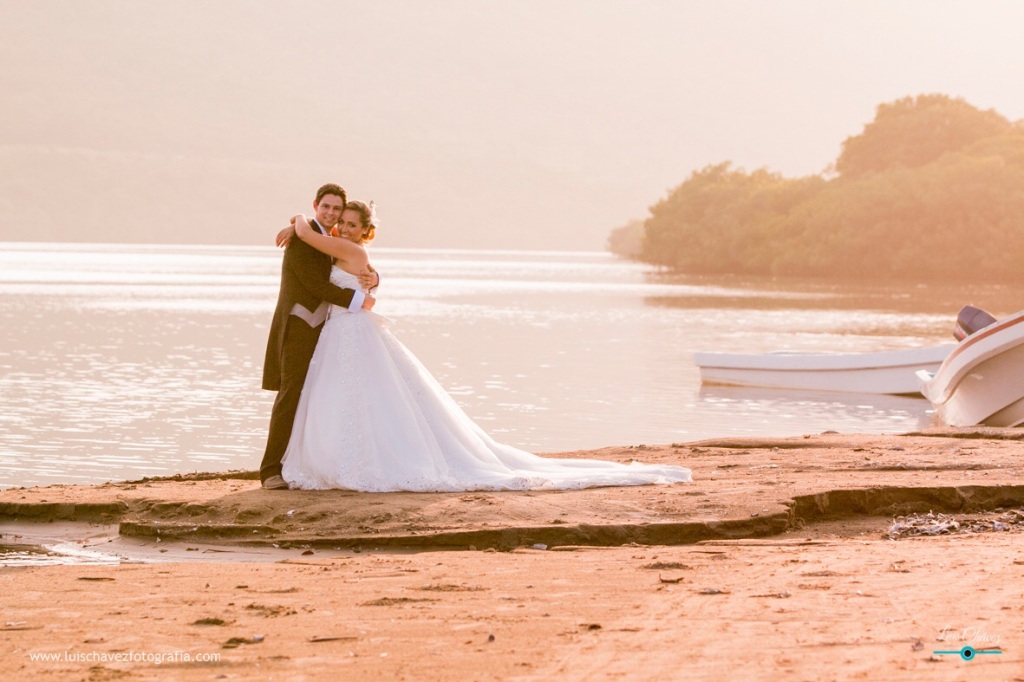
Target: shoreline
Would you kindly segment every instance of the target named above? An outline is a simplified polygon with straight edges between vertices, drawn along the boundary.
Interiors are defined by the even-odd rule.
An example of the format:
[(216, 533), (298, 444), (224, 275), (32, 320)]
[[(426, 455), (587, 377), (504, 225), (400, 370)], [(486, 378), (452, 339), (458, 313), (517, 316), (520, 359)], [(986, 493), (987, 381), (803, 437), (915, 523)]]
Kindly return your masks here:
[[(262, 491), (250, 474), (203, 474), (97, 485), (0, 490), (0, 543), (49, 537), (127, 560), (63, 565), (0, 565), (0, 588), (5, 596), (0, 662), (12, 673), (55, 679), (335, 678), (339, 670), (355, 679), (673, 679), (716, 680), (744, 673), (763, 680), (851, 678), (899, 680), (1019, 679), (1024, 649), (1024, 549), (1017, 525), (998, 532), (969, 531), (968, 519), (992, 519), (1003, 509), (1024, 507), (1024, 432), (1000, 429), (940, 429), (895, 436), (826, 434), (782, 439), (732, 439), (559, 453), (563, 456), (685, 464), (693, 470), (694, 483), (552, 492), (360, 493), (341, 491)], [(955, 514), (961, 529), (932, 537), (885, 537), (895, 515)], [(944, 653), (967, 645), (990, 652), (969, 661)], [(147, 654), (140, 660), (116, 660), (127, 652)]]
[(847, 435), (835, 433), (771, 439), (731, 438), (654, 446), (640, 445), (552, 454), (547, 456), (687, 465), (694, 473), (694, 483), (543, 491), (472, 491), (446, 493), (262, 490), (255, 472), (202, 473), (91, 485), (64, 484), (0, 490), (0, 522), (67, 521), (117, 525), (121, 537), (248, 546), (323, 548), (511, 549), (535, 545), (681, 545), (707, 540), (766, 537), (826, 520), (920, 512), (977, 512), (1024, 504), (1024, 431), (984, 428), (942, 429), (899, 435)]

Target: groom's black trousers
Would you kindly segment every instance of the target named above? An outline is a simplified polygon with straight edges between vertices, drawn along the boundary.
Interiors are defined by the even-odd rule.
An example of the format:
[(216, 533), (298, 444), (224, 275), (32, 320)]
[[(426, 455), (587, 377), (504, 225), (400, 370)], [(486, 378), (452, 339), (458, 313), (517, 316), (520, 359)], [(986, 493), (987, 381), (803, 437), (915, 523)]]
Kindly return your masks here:
[(281, 382), (272, 410), (266, 450), (260, 467), (260, 477), (263, 481), (268, 477), (281, 474), (283, 458), (292, 432), (300, 396), (314, 351), (323, 325), (313, 328), (297, 317), (293, 317), (287, 321), (282, 348), (281, 371)]

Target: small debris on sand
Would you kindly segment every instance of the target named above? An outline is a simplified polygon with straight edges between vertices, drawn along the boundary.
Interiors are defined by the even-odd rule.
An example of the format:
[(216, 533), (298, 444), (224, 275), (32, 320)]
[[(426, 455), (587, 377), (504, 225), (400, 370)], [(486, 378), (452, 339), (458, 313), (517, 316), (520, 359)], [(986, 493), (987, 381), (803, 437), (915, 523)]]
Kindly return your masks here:
[(990, 514), (984, 515), (946, 514), (929, 512), (925, 514), (914, 514), (896, 517), (884, 537), (895, 540), (908, 537), (971, 533), (1020, 531), (1024, 530), (1024, 508), (1006, 511), (994, 517)]

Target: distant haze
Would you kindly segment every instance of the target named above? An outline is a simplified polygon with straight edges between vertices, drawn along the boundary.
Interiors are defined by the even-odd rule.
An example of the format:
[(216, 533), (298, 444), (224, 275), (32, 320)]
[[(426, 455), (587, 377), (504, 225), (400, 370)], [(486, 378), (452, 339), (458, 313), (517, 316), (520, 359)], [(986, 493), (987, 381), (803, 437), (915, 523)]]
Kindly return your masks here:
[(696, 169), (728, 159), (746, 170), (764, 166), (791, 176), (820, 173), (837, 157), (842, 140), (861, 131), (880, 102), (927, 92), (947, 93), (1015, 120), (1024, 117), (1024, 53), (1019, 44), (1024, 11), (1020, 2), (915, 0), (805, 1), (419, 0), (350, 2), (332, 0), (0, 0), (0, 239), (267, 244), (292, 213), (307, 211), (318, 184), (339, 181), (355, 199), (379, 201), (384, 222), (378, 243), (389, 246), (549, 249), (601, 249), (611, 229), (638, 217)]

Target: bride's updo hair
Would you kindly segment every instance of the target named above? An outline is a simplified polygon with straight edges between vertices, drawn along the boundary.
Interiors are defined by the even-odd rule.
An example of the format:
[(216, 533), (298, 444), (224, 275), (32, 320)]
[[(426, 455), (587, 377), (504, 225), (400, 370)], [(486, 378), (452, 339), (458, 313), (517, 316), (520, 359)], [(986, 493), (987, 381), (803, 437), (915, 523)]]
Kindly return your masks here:
[(376, 214), (376, 205), (372, 200), (368, 205), (360, 201), (350, 201), (345, 205), (345, 210), (352, 210), (357, 212), (360, 216), (360, 221), (363, 228), (367, 230), (360, 243), (365, 244), (372, 240), (375, 236), (375, 230), (379, 224)]

